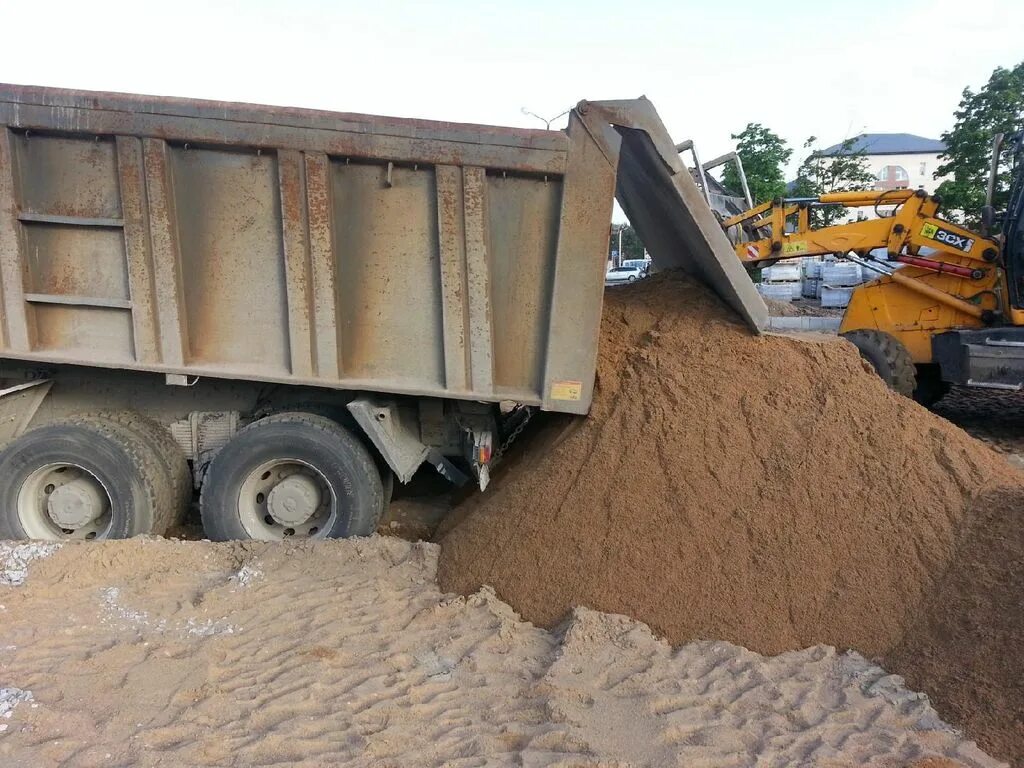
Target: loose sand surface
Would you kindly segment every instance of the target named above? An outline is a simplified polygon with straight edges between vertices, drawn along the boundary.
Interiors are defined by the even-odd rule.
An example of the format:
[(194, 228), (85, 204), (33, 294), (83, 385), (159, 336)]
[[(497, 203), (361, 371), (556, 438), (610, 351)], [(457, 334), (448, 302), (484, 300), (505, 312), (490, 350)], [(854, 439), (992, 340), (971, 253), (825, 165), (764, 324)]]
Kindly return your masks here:
[(663, 274), (606, 294), (594, 402), (588, 419), (540, 416), (494, 475), (486, 493), (468, 498), (442, 523), (441, 588), (466, 595), (486, 584), (529, 621), (554, 628), (574, 606), (633, 616), (676, 645), (712, 637), (772, 655), (822, 643), (892, 660), (892, 668), (935, 696), (940, 710), (1000, 756), (1024, 765), (1024, 607), (1019, 586), (1024, 567), (1024, 476), (987, 445), (915, 403), (888, 390), (851, 345), (835, 337), (752, 336), (709, 290), (677, 274)]
[(14, 768), (56, 766), (326, 766), (511, 765), (610, 766), (987, 766), (1000, 765), (939, 720), (927, 700), (858, 655), (819, 646), (767, 658), (725, 642), (696, 642), (674, 650), (633, 619), (578, 609), (554, 632), (524, 622), (488, 589), (464, 598), (441, 593), (435, 579), (438, 546), (376, 537), (360, 540), (278, 544), (181, 542), (152, 539), (54, 546), (0, 544), (0, 764)]
[[(1024, 761), (1024, 523), (1024, 476), (996, 453), (945, 420), (888, 391), (845, 342), (750, 336), (708, 291), (673, 274), (609, 293), (604, 313), (597, 388), (591, 418), (538, 417), (498, 470), (487, 493), (466, 500), (441, 526), (442, 547), (385, 537), (348, 541), (216, 544), (153, 539), (77, 544), (0, 544), (0, 766), (481, 766), (908, 766), (936, 768), (1001, 765), (939, 718), (948, 718), (998, 758)], [(383, 530), (423, 536), (414, 515), (393, 512)]]
[(1024, 479), (1004, 458), (959, 428), (887, 388), (844, 339), (752, 336), (709, 290), (678, 275), (662, 274), (606, 295), (594, 402), (588, 419), (546, 418), (494, 477), (486, 493), (470, 497), (443, 525), (440, 583), (448, 591), (470, 593), (486, 583), (528, 620), (552, 627), (575, 605), (634, 616), (676, 644), (707, 637), (727, 640), (762, 653), (777, 653), (823, 643), (881, 656), (901, 641), (923, 602), (952, 562), (960, 535), (986, 491), (1002, 486), (1020, 487)]

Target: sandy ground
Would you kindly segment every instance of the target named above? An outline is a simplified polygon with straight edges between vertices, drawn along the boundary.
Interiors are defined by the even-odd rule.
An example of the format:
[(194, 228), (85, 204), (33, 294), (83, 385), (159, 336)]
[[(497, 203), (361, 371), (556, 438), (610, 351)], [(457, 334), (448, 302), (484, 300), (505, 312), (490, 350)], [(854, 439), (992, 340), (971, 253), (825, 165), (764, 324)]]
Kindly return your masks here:
[(925, 691), (944, 718), (967, 730), (987, 752), (1010, 761), (1014, 765), (1024, 767), (1024, 602), (1024, 492), (993, 497), (990, 504), (979, 506), (961, 537), (953, 563), (935, 586), (917, 619), (898, 647), (885, 656), (884, 665), (902, 674), (914, 689)]
[(862, 657), (821, 646), (768, 658), (720, 641), (694, 643), (673, 650), (637, 621), (580, 609), (554, 633), (526, 624), (486, 589), (465, 599), (442, 595), (435, 582), (437, 546), (377, 536), (372, 539), (280, 545), (137, 540), (79, 545), (0, 544), (0, 765), (15, 767), (74, 766), (433, 765), (690, 766), (999, 766), (941, 721), (926, 701)]

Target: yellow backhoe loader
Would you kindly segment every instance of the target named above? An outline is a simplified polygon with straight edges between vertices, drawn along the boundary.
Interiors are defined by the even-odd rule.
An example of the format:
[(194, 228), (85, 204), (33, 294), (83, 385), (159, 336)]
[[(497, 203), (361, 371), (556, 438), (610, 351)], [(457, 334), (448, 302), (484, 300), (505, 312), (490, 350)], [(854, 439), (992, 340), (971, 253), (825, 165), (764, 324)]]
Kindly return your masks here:
[[(839, 332), (857, 346), (863, 356), (893, 389), (931, 405), (953, 384), (1011, 390), (1024, 388), (1024, 230), (1021, 226), (1024, 197), (1024, 135), (1023, 131), (995, 139), (987, 203), (982, 212), (982, 231), (974, 232), (939, 217), (940, 199), (921, 190), (861, 191), (800, 198), (779, 198), (722, 221), (740, 259), (751, 269), (792, 257), (838, 254), (879, 275), (854, 290)], [(1001, 147), (1012, 144), (1013, 179), (1007, 209), (997, 214), (991, 205)], [(814, 228), (812, 210), (827, 206), (873, 209), (878, 217)], [(883, 250), (885, 259), (873, 256)]]

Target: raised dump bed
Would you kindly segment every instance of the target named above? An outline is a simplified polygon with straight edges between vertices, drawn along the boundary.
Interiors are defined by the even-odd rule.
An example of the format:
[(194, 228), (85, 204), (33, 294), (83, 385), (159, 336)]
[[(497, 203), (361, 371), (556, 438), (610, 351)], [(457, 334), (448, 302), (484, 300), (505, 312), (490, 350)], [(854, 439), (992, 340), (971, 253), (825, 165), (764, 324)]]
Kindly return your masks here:
[[(0, 85), (0, 270), (5, 380), (16, 389), (3, 407), (13, 414), (2, 437), (88, 409), (131, 408), (169, 429), (196, 476), (214, 477), (214, 458), (244, 424), (286, 409), (326, 419), (363, 442), (376, 464), (405, 481), (426, 459), (455, 480), (471, 468), (483, 476), (503, 429), (498, 402), (583, 414), (591, 403), (610, 216), (618, 177), (620, 198), (659, 265), (686, 268), (711, 284), (754, 326), (764, 322), (765, 310), (672, 146), (649, 101), (580, 103), (564, 131), (525, 130), (272, 107)], [(117, 504), (94, 471), (80, 468), (80, 484), (95, 509)], [(41, 496), (37, 531), (46, 532), (55, 515)], [(315, 466), (309, 474), (325, 498), (335, 492)], [(0, 455), (0, 505), (10, 484)]]

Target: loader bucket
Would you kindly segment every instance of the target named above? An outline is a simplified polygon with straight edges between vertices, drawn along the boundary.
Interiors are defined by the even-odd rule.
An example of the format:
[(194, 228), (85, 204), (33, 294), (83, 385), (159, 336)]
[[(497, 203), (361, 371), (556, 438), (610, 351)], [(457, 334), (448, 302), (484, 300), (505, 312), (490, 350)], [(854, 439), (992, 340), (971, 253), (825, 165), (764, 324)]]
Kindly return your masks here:
[(610, 161), (618, 154), (616, 198), (650, 253), (655, 270), (680, 269), (712, 289), (757, 333), (764, 328), (768, 320), (768, 310), (714, 215), (675, 149), (674, 143), (650, 101), (641, 99), (618, 101), (582, 102), (576, 109), (595, 137), (603, 135)]

